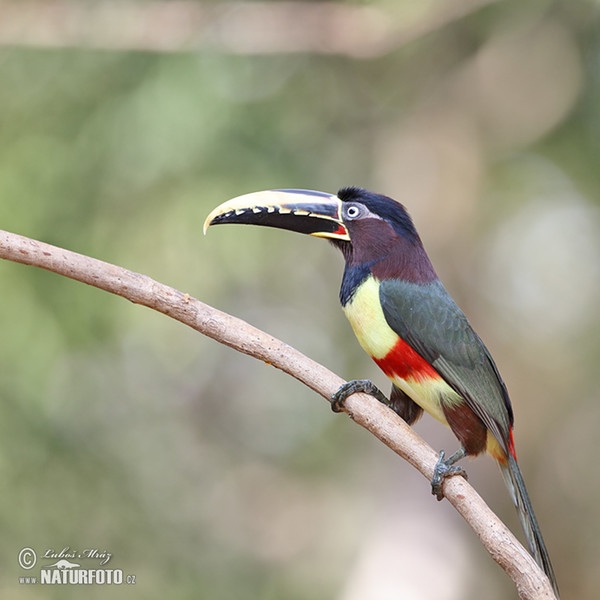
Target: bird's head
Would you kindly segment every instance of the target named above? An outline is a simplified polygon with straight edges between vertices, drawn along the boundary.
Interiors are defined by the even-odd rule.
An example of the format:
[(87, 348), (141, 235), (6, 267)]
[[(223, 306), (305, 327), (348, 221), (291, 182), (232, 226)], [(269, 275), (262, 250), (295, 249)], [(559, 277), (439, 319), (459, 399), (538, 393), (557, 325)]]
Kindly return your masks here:
[(340, 190), (337, 195), (309, 190), (271, 190), (252, 193), (237, 197), (218, 206), (209, 214), (204, 224), (204, 233), (210, 225), (230, 223), (252, 224), (284, 229), (328, 239), (343, 252), (347, 265), (377, 265), (383, 277), (406, 277), (420, 280), (434, 278), (433, 269), (423, 249), (421, 241), (412, 221), (404, 206), (391, 198), (360, 188), (348, 187)]

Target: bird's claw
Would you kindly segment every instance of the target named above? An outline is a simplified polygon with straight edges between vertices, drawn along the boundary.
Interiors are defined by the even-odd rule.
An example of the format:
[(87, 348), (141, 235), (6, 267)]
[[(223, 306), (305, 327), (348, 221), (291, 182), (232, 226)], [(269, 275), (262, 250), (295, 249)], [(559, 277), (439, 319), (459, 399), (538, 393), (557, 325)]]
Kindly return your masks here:
[(340, 412), (344, 411), (344, 404), (346, 399), (351, 395), (358, 392), (364, 392), (374, 397), (381, 402), (387, 405), (389, 404), (389, 400), (370, 380), (353, 380), (342, 385), (333, 395), (331, 399), (331, 407), (334, 412)]
[(435, 495), (438, 501), (442, 500), (444, 496), (442, 489), (443, 482), (447, 477), (451, 477), (457, 475), (463, 476), (467, 480), (468, 476), (465, 470), (461, 467), (452, 465), (465, 456), (465, 451), (461, 448), (460, 450), (445, 460), (445, 452), (441, 451), (435, 467), (431, 483), (432, 494)]

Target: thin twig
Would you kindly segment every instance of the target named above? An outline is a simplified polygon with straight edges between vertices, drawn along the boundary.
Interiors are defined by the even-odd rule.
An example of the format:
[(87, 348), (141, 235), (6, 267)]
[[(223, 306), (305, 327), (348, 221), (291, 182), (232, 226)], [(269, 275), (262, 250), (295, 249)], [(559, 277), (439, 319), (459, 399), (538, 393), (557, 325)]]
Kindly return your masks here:
[[(252, 356), (285, 372), (297, 379), (328, 400), (345, 380), (283, 342), (241, 320), (211, 307), (178, 290), (159, 283), (144, 275), (95, 259), (12, 233), (0, 231), (0, 258), (42, 268), (96, 287), (158, 311), (183, 323), (203, 334), (240, 352)], [(443, 491), (445, 496), (478, 535), (487, 551), (515, 582), (520, 598), (524, 600), (555, 600), (549, 581), (530, 555), (469, 484), (460, 476), (445, 480)], [(372, 433), (395, 452), (419, 470), (427, 479), (431, 479), (438, 455), (397, 415), (370, 396), (361, 393), (350, 396), (345, 404), (348, 413), (354, 421)]]
[(13, 0), (0, 2), (0, 45), (54, 48), (89, 48), (120, 51), (195, 52), (206, 50), (227, 54), (256, 55), (290, 53), (338, 54), (361, 58), (369, 58), (383, 55), (451, 24), (499, 0), (446, 0), (442, 2), (415, 3), (399, 9), (385, 3), (367, 5), (333, 2), (290, 2), (234, 1), (215, 3), (202, 3), (189, 0), (156, 0), (143, 2), (126, 0), (86, 3), (73, 0)]

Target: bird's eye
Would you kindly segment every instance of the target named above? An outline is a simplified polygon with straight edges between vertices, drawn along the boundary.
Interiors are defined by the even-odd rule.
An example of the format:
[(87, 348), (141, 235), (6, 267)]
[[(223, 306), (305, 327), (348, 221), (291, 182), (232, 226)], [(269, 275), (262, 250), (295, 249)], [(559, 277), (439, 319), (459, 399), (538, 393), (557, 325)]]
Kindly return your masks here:
[(359, 206), (351, 204), (346, 206), (345, 211), (345, 217), (349, 219), (354, 219), (358, 218), (361, 214), (361, 210)]

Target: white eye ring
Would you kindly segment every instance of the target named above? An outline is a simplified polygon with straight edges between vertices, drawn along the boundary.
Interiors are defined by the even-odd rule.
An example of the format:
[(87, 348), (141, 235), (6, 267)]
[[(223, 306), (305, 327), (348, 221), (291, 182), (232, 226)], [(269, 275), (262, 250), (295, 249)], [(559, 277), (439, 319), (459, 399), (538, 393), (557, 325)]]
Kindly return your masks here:
[(361, 212), (359, 207), (354, 205), (351, 205), (346, 208), (346, 215), (349, 219), (353, 219), (358, 217), (359, 216)]

